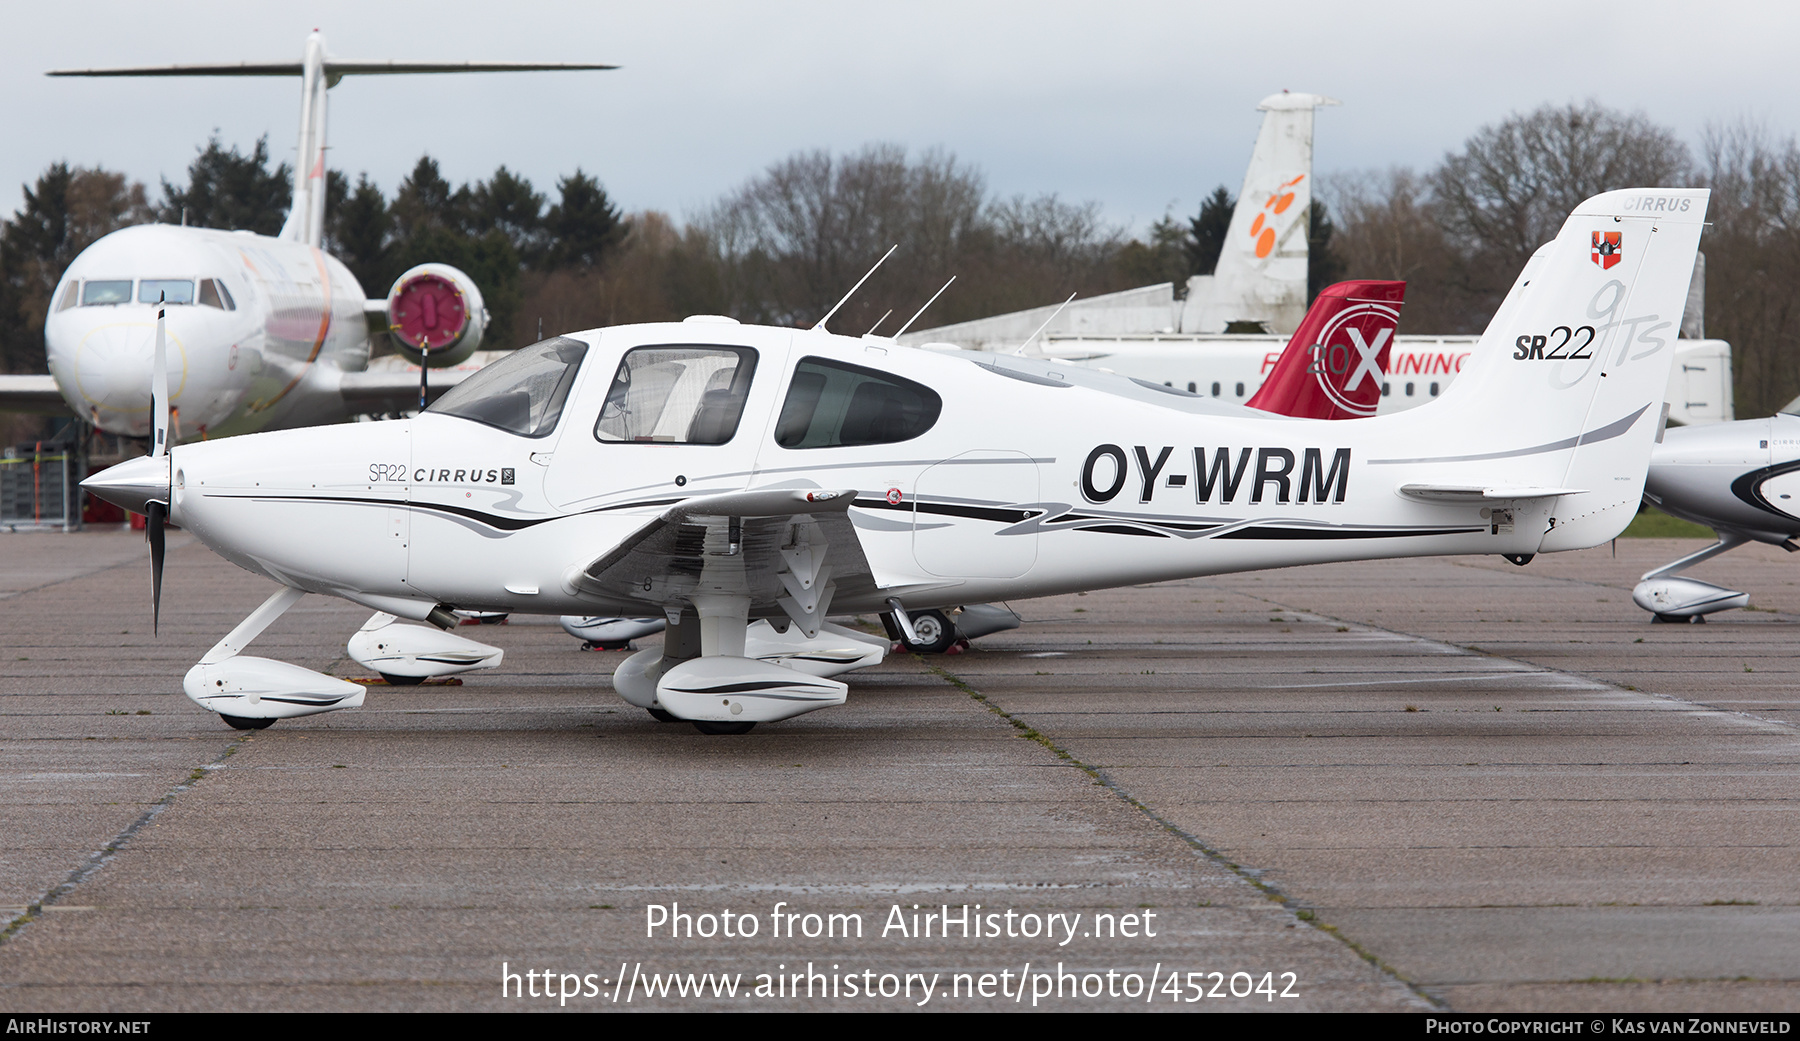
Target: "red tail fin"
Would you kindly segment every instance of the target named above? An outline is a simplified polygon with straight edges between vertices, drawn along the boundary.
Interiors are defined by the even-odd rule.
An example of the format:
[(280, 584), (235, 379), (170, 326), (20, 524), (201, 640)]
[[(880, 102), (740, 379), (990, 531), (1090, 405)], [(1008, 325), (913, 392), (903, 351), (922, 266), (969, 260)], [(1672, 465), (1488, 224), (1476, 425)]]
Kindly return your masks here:
[(1298, 418), (1331, 419), (1362, 418), (1376, 414), (1406, 283), (1399, 281), (1356, 280), (1334, 284), (1321, 291), (1259, 391), (1247, 403), (1249, 407)]

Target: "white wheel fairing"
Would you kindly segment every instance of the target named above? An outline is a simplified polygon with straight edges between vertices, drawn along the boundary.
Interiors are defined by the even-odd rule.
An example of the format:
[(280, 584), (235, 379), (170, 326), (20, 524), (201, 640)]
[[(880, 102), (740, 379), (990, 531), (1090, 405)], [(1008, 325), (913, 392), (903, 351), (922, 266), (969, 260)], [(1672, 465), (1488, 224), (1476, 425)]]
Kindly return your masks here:
[(718, 656), (688, 660), (669, 669), (657, 683), (657, 698), (662, 708), (681, 719), (729, 723), (770, 722), (845, 703), (848, 686), (832, 679), (804, 675), (792, 669), (747, 658)]
[(288, 663), (252, 656), (238, 655), (216, 664), (200, 663), (184, 676), (183, 687), (188, 697), (203, 708), (219, 714), (248, 719), (288, 718), (362, 706), (366, 688)]

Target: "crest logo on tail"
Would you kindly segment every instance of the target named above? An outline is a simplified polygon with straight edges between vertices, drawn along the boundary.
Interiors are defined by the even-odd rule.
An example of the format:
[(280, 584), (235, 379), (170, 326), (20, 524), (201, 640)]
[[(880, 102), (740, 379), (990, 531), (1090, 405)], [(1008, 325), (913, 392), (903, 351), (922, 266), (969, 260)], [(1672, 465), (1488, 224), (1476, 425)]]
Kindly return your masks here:
[(1610, 269), (1621, 260), (1621, 233), (1593, 231), (1592, 237), (1591, 260), (1603, 270)]

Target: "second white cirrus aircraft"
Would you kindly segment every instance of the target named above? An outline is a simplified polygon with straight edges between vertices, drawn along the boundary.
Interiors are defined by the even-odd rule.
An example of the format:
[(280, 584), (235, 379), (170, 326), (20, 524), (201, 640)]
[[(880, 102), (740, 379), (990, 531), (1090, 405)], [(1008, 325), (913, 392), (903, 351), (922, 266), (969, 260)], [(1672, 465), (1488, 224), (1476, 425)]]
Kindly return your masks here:
[[(453, 608), (553, 614), (665, 615), (665, 643), (627, 659), (612, 676), (619, 695), (657, 715), (725, 733), (845, 702), (847, 687), (829, 675), (879, 660), (886, 641), (870, 637), (861, 657), (807, 655), (820, 640), (852, 644), (859, 635), (827, 626), (826, 613), (910, 610), (1306, 563), (1434, 554), (1497, 553), (1516, 559), (1605, 543), (1630, 521), (1640, 497), (1708, 196), (1703, 189), (1629, 189), (1588, 199), (1524, 269), (1441, 407), (1335, 422), (1289, 419), (1099, 372), (1021, 358), (917, 351), (880, 338), (750, 326), (714, 318), (590, 331), (542, 342), (478, 372), (414, 420), (267, 433), (183, 446), (97, 474), (86, 486), (131, 510), (167, 502), (169, 516), (222, 555), (282, 587), (186, 675), (188, 696), (239, 726), (361, 704), (363, 688), (292, 665), (239, 653), (279, 614), (308, 592), (338, 596), (402, 618), (451, 624)], [(784, 665), (767, 651), (785, 640), (796, 652)]]
[[(419, 405), (420, 380), (402, 370), (369, 372), (368, 318), (392, 330), (408, 359), (438, 368), (463, 362), (478, 347), (488, 319), (482, 297), (470, 276), (445, 264), (425, 264), (403, 273), (384, 299), (369, 300), (350, 270), (323, 249), (327, 90), (346, 75), (596, 69), (614, 68), (596, 64), (352, 61), (327, 57), (323, 37), (314, 32), (300, 62), (187, 65), (56, 71), (53, 76), (299, 76), (303, 87), (292, 209), (279, 236), (158, 224), (128, 227), (99, 239), (74, 259), (54, 292), (44, 331), (50, 376), (0, 376), (0, 410), (42, 411), (61, 399), (80, 418), (109, 433), (138, 437), (150, 434), (152, 346), (158, 303), (166, 304), (170, 394), (177, 440), (339, 421), (358, 414), (403, 411)], [(440, 390), (461, 376), (440, 377)]]

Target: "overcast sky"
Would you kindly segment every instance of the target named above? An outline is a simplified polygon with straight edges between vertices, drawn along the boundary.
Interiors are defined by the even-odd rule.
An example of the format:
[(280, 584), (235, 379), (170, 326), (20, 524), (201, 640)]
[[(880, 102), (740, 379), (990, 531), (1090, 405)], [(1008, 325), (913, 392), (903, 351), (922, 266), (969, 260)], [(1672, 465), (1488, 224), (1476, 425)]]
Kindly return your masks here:
[(1696, 147), (1707, 123), (1752, 118), (1785, 138), (1798, 128), (1800, 4), (1515, 2), (1509, 3), (1107, 2), (632, 3), (436, 0), (430, 3), (85, 2), (80, 5), (10, 2), (4, 24), (7, 148), (0, 160), (0, 213), (18, 207), (17, 189), (57, 159), (120, 170), (158, 189), (160, 177), (178, 179), (210, 133), (246, 148), (265, 133), (277, 159), (291, 159), (298, 121), (298, 79), (80, 80), (44, 78), (48, 68), (199, 62), (297, 60), (309, 30), (323, 30), (331, 55), (347, 58), (603, 61), (623, 66), (610, 72), (348, 78), (331, 92), (331, 165), (351, 173), (366, 171), (389, 193), (424, 151), (437, 158), (452, 183), (488, 176), (502, 162), (545, 189), (577, 166), (597, 176), (622, 208), (693, 212), (797, 149), (851, 150), (875, 140), (949, 151), (985, 171), (991, 190), (1098, 201), (1112, 219), (1138, 230), (1169, 210), (1184, 216), (1218, 183), (1237, 191), (1259, 121), (1255, 102), (1283, 88), (1335, 96), (1344, 106), (1320, 111), (1316, 132), (1316, 172), (1431, 165), (1483, 125), (1544, 104), (1588, 100), (1644, 113)]

